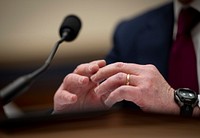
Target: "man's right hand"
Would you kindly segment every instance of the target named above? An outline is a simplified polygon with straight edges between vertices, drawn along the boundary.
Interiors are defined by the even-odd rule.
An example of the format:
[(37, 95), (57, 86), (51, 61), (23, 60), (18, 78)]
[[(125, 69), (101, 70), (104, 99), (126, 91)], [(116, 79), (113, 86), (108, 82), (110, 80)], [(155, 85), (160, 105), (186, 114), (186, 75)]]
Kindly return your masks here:
[(54, 96), (54, 113), (67, 112), (75, 112), (93, 110), (101, 110), (106, 109), (106, 107), (100, 96), (96, 95), (94, 91), (94, 87), (95, 88), (100, 84), (96, 83), (95, 83), (90, 80), (90, 77), (98, 71), (98, 70), (106, 65), (106, 62), (103, 60), (99, 60), (79, 65), (74, 71), (73, 73), (69, 74), (64, 78), (63, 82), (59, 88), (56, 92)]

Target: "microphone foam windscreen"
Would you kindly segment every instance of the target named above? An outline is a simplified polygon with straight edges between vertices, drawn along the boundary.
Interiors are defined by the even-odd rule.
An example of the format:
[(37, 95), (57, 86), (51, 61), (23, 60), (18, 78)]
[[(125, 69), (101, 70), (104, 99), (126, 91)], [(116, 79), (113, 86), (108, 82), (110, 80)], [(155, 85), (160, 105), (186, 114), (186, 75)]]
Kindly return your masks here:
[(66, 32), (68, 33), (66, 39), (64, 40), (69, 41), (71, 41), (75, 39), (78, 34), (81, 27), (81, 20), (76, 16), (74, 15), (70, 15), (68, 16), (64, 19), (59, 31), (60, 36), (62, 37), (64, 32), (68, 31)]

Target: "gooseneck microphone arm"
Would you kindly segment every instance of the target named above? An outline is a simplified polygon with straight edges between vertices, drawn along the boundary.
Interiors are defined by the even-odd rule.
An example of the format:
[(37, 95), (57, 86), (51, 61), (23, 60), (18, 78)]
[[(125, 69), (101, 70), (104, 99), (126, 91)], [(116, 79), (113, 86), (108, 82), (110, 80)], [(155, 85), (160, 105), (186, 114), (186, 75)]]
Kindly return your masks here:
[(14, 98), (21, 94), (26, 90), (27, 90), (30, 85), (34, 79), (38, 76), (48, 68), (57, 50), (60, 44), (64, 41), (65, 41), (66, 35), (64, 35), (55, 45), (52, 50), (49, 56), (45, 62), (40, 68), (29, 74), (22, 76), (17, 79), (12, 83), (10, 84), (2, 90), (0, 92), (0, 97), (1, 105), (4, 105), (8, 103), (14, 99), (12, 98)]
[(30, 85), (37, 76), (38, 76), (48, 68), (59, 46), (62, 42), (67, 41), (71, 41), (75, 39), (81, 27), (81, 23), (79, 18), (73, 15), (66, 17), (61, 26), (60, 30), (59, 34), (60, 32), (61, 39), (58, 41), (57, 41), (50, 54), (45, 62), (43, 66), (31, 73), (20, 77), (0, 91), (0, 106), (3, 106), (7, 104), (15, 98), (20, 95), (28, 89)]
[(52, 50), (49, 56), (45, 62), (43, 66), (42, 66), (38, 69), (30, 74), (29, 75), (31, 79), (32, 77), (32, 79), (38, 76), (48, 68), (57, 50), (60, 44), (65, 41), (65, 40), (67, 36), (67, 32), (66, 32), (59, 41), (57, 41)]

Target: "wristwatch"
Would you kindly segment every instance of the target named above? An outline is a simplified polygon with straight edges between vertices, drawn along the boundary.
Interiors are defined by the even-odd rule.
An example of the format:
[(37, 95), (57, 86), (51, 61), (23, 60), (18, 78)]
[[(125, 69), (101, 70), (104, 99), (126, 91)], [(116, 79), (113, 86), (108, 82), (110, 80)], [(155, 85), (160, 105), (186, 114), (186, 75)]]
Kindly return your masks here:
[(198, 104), (199, 100), (198, 101), (198, 96), (196, 92), (188, 88), (178, 88), (180, 89), (175, 90), (174, 94), (174, 98), (177, 104), (179, 105), (180, 109), (180, 115), (183, 116), (192, 116), (194, 107)]

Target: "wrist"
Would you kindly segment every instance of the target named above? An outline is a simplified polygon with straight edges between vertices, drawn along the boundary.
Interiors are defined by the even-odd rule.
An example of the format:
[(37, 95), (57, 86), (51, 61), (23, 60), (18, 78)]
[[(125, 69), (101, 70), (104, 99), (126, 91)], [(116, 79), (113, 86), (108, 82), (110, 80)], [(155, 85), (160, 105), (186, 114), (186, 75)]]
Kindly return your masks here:
[(195, 107), (193, 112), (193, 116), (198, 117), (196, 116), (200, 116), (200, 94), (198, 94), (198, 103), (196, 107)]
[(170, 108), (170, 113), (175, 115), (179, 115), (180, 113), (180, 109), (179, 104), (178, 106), (174, 99), (174, 92), (175, 90), (171, 87), (169, 87), (168, 92), (169, 94), (170, 92), (171, 101), (169, 106)]
[(192, 89), (184, 88), (180, 88), (176, 90), (175, 89), (174, 95), (174, 99), (177, 105), (179, 106), (180, 110), (180, 115), (183, 116), (188, 117), (193, 116), (197, 116), (200, 112), (198, 108), (198, 96), (196, 92), (191, 90)]
[(196, 106), (193, 111), (193, 116), (195, 117), (199, 117), (200, 115), (200, 108), (197, 106)]

